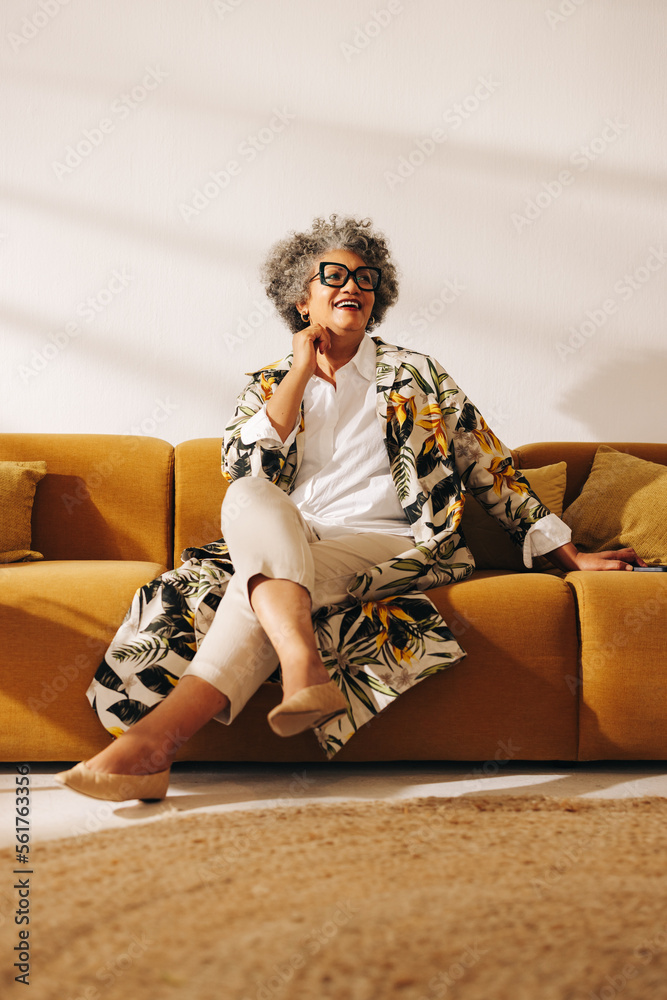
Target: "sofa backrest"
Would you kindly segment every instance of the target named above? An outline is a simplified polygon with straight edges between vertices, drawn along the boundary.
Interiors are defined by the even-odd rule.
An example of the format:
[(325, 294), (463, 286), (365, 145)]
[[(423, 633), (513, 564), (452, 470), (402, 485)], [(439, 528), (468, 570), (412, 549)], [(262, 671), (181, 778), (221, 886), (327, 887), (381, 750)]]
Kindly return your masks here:
[(48, 474), (37, 484), (32, 515), (32, 547), (50, 560), (64, 559), (152, 561), (170, 567), (172, 555), (173, 477), (173, 445), (157, 438), (126, 435), (67, 434), (0, 434), (0, 460), (24, 461), (46, 460)]
[(222, 438), (202, 438), (179, 443), (175, 449), (174, 473), (175, 479), (174, 508), (174, 566), (181, 566), (180, 555), (185, 547), (205, 544), (221, 538), (220, 509), (227, 485), (222, 475), (221, 464)]
[[(175, 495), (174, 566), (181, 565), (180, 554), (188, 546), (205, 544), (220, 537), (220, 508), (227, 485), (221, 474), (221, 457), (222, 439), (217, 437), (187, 441), (175, 446)], [(512, 451), (516, 466), (524, 469), (537, 468), (563, 461), (567, 462), (567, 481), (564, 509), (578, 496), (590, 472), (595, 454), (601, 442), (545, 442), (525, 445)], [(650, 461), (667, 465), (667, 444), (606, 442), (612, 447)]]
[[(220, 508), (227, 485), (221, 474), (222, 438), (200, 438), (173, 445), (156, 438), (130, 435), (60, 434), (0, 434), (0, 460), (46, 460), (47, 474), (37, 487), (32, 518), (32, 547), (49, 559), (120, 559), (158, 562), (168, 567), (181, 565), (180, 554), (188, 546), (205, 544), (220, 537)], [(546, 442), (524, 445), (512, 451), (517, 468), (534, 468), (562, 461), (568, 463), (565, 508), (577, 497), (589, 474), (599, 442)], [(659, 464), (667, 465), (667, 444), (650, 443), (606, 442), (613, 448)]]
[[(525, 445), (512, 451), (516, 467), (523, 469), (537, 468), (563, 461), (567, 462), (567, 482), (563, 508), (564, 510), (574, 501), (581, 491), (590, 473), (596, 452), (602, 442), (544, 442)], [(658, 464), (667, 465), (667, 444), (651, 443), (603, 442), (615, 449)]]

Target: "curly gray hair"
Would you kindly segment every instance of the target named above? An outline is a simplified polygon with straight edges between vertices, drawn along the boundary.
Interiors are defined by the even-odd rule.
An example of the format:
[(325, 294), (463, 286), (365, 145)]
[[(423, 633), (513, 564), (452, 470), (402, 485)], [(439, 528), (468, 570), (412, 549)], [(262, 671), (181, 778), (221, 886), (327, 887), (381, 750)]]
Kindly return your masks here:
[(314, 264), (327, 250), (342, 249), (354, 252), (369, 266), (381, 267), (382, 271), (381, 283), (375, 294), (375, 299), (368, 326), (381, 324), (388, 308), (396, 302), (398, 295), (398, 271), (390, 257), (387, 241), (383, 234), (373, 230), (372, 220), (368, 218), (358, 220), (353, 217), (331, 214), (328, 221), (320, 217), (314, 219), (310, 230), (305, 232), (291, 232), (271, 247), (260, 270), (267, 294), (293, 334), (309, 325), (299, 314), (296, 303), (307, 299), (309, 294), (308, 281)]

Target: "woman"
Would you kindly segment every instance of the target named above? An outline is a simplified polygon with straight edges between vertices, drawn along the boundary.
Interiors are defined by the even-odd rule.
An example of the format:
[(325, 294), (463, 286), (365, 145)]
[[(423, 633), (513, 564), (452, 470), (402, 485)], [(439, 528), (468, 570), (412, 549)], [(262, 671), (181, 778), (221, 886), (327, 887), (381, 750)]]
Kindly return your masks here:
[[(459, 528), (466, 488), (508, 531), (530, 567), (533, 555), (547, 554), (560, 569), (629, 569), (642, 562), (632, 549), (584, 555), (571, 543), (569, 529), (543, 506), (511, 463), (511, 455), (446, 371), (431, 357), (389, 345), (369, 334), (397, 299), (397, 276), (385, 241), (369, 221), (335, 217), (315, 219), (311, 231), (292, 234), (272, 247), (264, 267), (267, 292), (293, 334), (291, 355), (256, 372), (241, 396), (224, 440), (223, 474), (230, 483), (221, 509), (224, 540), (184, 552), (185, 564), (140, 589), (87, 694), (115, 741), (90, 760), (56, 776), (62, 783), (91, 796), (116, 800), (163, 798), (167, 791), (170, 766), (180, 746), (213, 717), (230, 724), (257, 688), (280, 666), (284, 699), (269, 715), (269, 725), (283, 737), (315, 727), (329, 753), (402, 690), (465, 656), (424, 592), (433, 586), (465, 579), (475, 567)], [(369, 640), (378, 657), (367, 654)]]

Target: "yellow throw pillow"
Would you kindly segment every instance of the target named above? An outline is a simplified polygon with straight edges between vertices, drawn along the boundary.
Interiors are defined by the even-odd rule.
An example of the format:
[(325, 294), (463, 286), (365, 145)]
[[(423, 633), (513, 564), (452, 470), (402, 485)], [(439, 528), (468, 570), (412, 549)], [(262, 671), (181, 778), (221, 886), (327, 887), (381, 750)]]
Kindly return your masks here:
[[(494, 517), (485, 511), (472, 495), (466, 494), (461, 529), (468, 545), (472, 552), (478, 569), (499, 569), (521, 571), (526, 569), (523, 561), (522, 552), (511, 540), (508, 534)], [(561, 515), (566, 485), (566, 462), (562, 462), (532, 470), (519, 470), (544, 505), (557, 516)], [(553, 567), (545, 558), (533, 559), (534, 569)]]
[(5, 563), (36, 560), (43, 559), (43, 555), (31, 549), (31, 519), (34, 496), (37, 483), (46, 475), (47, 467), (45, 461), (20, 462), (0, 461), (0, 562)]
[(592, 552), (632, 546), (648, 564), (667, 563), (667, 466), (644, 460), (601, 444), (596, 453), (591, 471), (579, 497), (568, 507), (562, 519), (573, 529), (573, 543), (584, 551)]

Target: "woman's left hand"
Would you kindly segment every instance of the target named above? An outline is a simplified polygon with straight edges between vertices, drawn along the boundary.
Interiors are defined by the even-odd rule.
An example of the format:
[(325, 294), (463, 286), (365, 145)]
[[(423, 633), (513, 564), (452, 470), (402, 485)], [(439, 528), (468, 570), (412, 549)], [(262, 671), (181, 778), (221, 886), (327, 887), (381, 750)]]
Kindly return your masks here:
[(632, 570), (633, 566), (647, 566), (646, 562), (638, 556), (632, 546), (617, 550), (610, 550), (594, 553), (578, 552), (576, 557), (577, 569), (582, 570)]
[(585, 553), (578, 550), (573, 543), (570, 542), (546, 553), (546, 557), (558, 568), (566, 572), (577, 570), (591, 570), (595, 571), (618, 570), (632, 570), (634, 565), (641, 566), (647, 566), (646, 561), (639, 557), (633, 547), (628, 547), (616, 550), (610, 550), (594, 553)]

